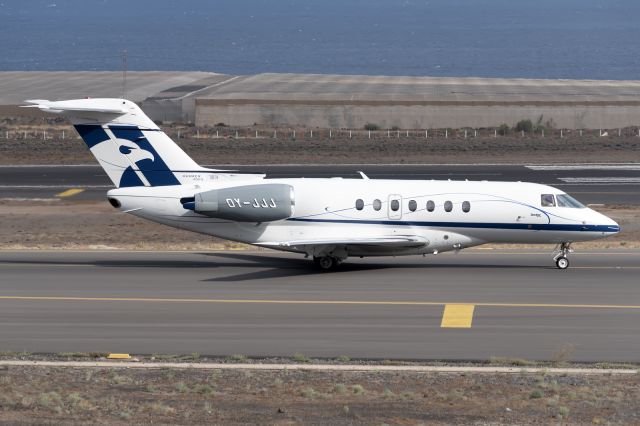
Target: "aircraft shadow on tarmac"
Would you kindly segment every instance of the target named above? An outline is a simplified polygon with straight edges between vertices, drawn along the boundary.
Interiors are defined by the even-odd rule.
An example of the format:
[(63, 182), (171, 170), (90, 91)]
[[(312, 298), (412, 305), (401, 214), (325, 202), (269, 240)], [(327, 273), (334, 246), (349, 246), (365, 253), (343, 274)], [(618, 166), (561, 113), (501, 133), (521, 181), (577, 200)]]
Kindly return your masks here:
[(175, 260), (135, 260), (131, 259), (74, 261), (52, 260), (5, 260), (0, 263), (27, 265), (51, 266), (82, 265), (111, 268), (156, 268), (205, 269), (236, 268), (255, 269), (248, 272), (227, 276), (219, 276), (203, 280), (207, 282), (237, 282), (322, 274), (331, 275), (387, 269), (429, 269), (440, 268), (481, 270), (486, 269), (556, 269), (522, 264), (448, 263), (432, 263), (428, 261), (417, 263), (393, 263), (386, 261), (371, 263), (354, 263), (346, 262), (340, 265), (336, 270), (326, 273), (321, 273), (309, 259), (285, 257), (273, 257), (261, 255), (238, 253), (199, 253), (199, 255), (211, 257), (211, 261)]
[[(302, 258), (292, 258), (272, 257), (238, 253), (201, 253), (202, 255), (234, 259), (244, 261), (240, 264), (234, 264), (234, 266), (255, 267), (260, 268), (271, 267), (267, 270), (262, 269), (231, 276), (211, 278), (203, 281), (216, 282), (245, 281), (309, 275), (317, 275), (321, 273), (310, 260)], [(351, 263), (347, 262), (342, 264), (335, 270), (324, 274), (333, 275), (337, 274), (397, 268), (398, 269), (457, 268), (487, 269), (504, 268), (504, 269), (531, 268), (531, 265), (498, 265), (476, 264), (451, 264), (441, 263), (437, 264), (425, 263), (398, 264), (385, 262), (377, 263)], [(247, 261), (254, 263), (245, 263)]]

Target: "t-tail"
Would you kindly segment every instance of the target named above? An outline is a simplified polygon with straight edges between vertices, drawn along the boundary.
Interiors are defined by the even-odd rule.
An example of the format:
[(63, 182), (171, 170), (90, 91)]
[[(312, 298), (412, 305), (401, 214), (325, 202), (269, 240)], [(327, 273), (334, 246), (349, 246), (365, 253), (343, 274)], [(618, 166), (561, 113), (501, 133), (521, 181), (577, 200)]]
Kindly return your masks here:
[[(26, 101), (30, 107), (36, 107), (46, 112), (65, 114), (68, 118), (116, 187), (153, 186), (162, 186), (179, 185), (193, 181), (193, 173), (203, 174), (214, 173), (221, 177), (217, 172), (224, 172), (201, 167), (196, 163), (147, 116), (143, 112), (135, 103), (127, 100), (105, 98), (107, 99), (85, 99), (61, 101), (35, 100)], [(222, 175), (228, 178), (234, 175)]]

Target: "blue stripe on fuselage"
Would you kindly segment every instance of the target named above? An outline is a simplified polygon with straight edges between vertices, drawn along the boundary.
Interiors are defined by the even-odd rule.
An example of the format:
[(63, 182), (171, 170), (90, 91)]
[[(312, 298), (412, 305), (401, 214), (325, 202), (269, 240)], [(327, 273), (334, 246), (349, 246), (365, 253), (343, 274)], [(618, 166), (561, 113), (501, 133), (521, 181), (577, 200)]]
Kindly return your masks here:
[(604, 232), (611, 233), (616, 233), (620, 231), (620, 226), (606, 225), (582, 225), (560, 224), (524, 224), (502, 223), (462, 222), (432, 222), (384, 220), (380, 221), (372, 220), (350, 220), (328, 219), (290, 218), (286, 220), (292, 221), (322, 223), (336, 223), (357, 224), (380, 225), (413, 226), (441, 228), (488, 229), (523, 230), (544, 231)]

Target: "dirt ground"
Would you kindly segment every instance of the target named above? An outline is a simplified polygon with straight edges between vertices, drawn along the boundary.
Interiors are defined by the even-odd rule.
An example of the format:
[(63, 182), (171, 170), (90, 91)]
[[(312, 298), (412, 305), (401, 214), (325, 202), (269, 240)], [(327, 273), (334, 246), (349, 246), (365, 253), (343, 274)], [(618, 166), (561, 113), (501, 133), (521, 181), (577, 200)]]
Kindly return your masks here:
[[(163, 126), (164, 130), (199, 164), (342, 164), (497, 163), (527, 164), (532, 163), (619, 162), (640, 162), (640, 140), (637, 129), (625, 129), (619, 137), (616, 130), (601, 138), (597, 130), (584, 131), (581, 137), (577, 131), (563, 131), (562, 138), (558, 129), (543, 137), (539, 134), (522, 135), (515, 133), (495, 137), (492, 129), (481, 129), (475, 138), (473, 131), (468, 131), (468, 137), (464, 138), (464, 130), (445, 130), (430, 130), (429, 137), (425, 138), (424, 129), (398, 132), (382, 130), (372, 132), (370, 139), (366, 130), (353, 130), (351, 139), (348, 130), (331, 130), (331, 138), (328, 129), (296, 129), (296, 138), (292, 137), (294, 129), (278, 129), (257, 127), (240, 129), (227, 127), (198, 129), (184, 126)], [(0, 120), (0, 164), (94, 164), (95, 160), (72, 128), (62, 122), (44, 125), (7, 123)], [(43, 132), (47, 132), (47, 139), (43, 140)], [(61, 138), (64, 130), (66, 139)]]
[[(115, 210), (106, 202), (83, 202), (67, 200), (39, 201), (30, 201), (0, 200), (0, 249), (118, 249), (141, 250), (216, 250), (249, 248), (242, 244), (234, 243), (208, 236), (180, 230), (150, 222)], [(618, 235), (602, 240), (576, 244), (574, 248), (640, 248), (640, 209), (617, 206), (597, 209), (621, 224), (623, 231)]]
[(197, 370), (36, 367), (11, 367), (0, 370), (0, 423), (43, 424), (255, 424), (291, 425), (296, 424), (403, 425), (426, 424), (494, 425), (511, 424), (637, 424), (640, 420), (640, 379), (635, 375), (512, 374), (378, 372), (253, 371), (249, 370)]

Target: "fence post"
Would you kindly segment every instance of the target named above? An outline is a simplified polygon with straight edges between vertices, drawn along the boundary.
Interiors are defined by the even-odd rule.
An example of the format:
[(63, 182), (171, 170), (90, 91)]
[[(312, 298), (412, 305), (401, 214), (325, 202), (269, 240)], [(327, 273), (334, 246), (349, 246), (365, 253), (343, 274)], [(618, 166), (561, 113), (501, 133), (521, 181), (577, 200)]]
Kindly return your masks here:
[(371, 132), (369, 129), (368, 133), (368, 137), (370, 140), (371, 136)]
[(236, 130), (235, 133), (235, 138), (238, 139), (238, 130)]
[(62, 134), (62, 138), (64, 141), (65, 137), (65, 132), (63, 129)]
[(425, 139), (428, 139), (428, 130), (429, 129), (425, 130)]
[(477, 136), (477, 131), (478, 130), (474, 129), (474, 138), (478, 137)]
[(445, 129), (445, 138), (448, 138), (448, 129)]
[(542, 129), (542, 136), (544, 139), (544, 129)]
[(618, 137), (621, 137), (621, 129), (618, 129)]
[(329, 139), (333, 138), (332, 137), (332, 131), (333, 130), (329, 129)]
[(524, 137), (524, 130), (521, 130), (521, 137)]
[(582, 138), (583, 133), (582, 129), (580, 129), (579, 132), (579, 133)]
[(401, 137), (399, 135), (400, 133), (398, 129), (397, 132), (397, 138)]
[(313, 130), (310, 130), (310, 137), (313, 138)]
[(273, 138), (276, 139), (277, 137), (277, 130), (274, 130)]
[(349, 137), (351, 140), (352, 136), (352, 132), (353, 131), (349, 130)]
[(563, 130), (561, 129), (560, 133), (560, 137), (563, 138)]
[(390, 130), (388, 130), (387, 133), (387, 137), (390, 138)]
[(494, 129), (494, 138), (497, 138), (497, 129)]
[(46, 131), (43, 131), (43, 140), (46, 140)]
[(466, 140), (467, 136), (467, 131), (465, 128), (465, 135), (464, 137)]
[(293, 139), (296, 139), (296, 131), (294, 128), (293, 133)]

